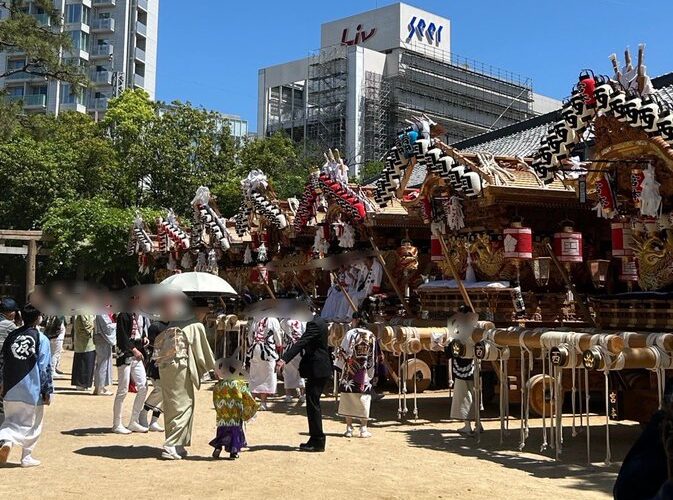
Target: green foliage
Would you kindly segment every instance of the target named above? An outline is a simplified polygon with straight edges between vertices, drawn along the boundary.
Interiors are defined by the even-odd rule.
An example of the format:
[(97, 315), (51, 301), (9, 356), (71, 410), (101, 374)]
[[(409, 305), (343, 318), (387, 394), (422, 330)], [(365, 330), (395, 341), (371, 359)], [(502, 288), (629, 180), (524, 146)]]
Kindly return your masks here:
[(22, 0), (1, 1), (0, 6), (8, 11), (8, 17), (0, 23), (0, 50), (16, 50), (22, 52), (26, 55), (25, 63), (22, 67), (10, 69), (0, 73), (0, 77), (5, 77), (18, 72), (24, 72), (47, 76), (75, 84), (85, 84), (87, 80), (80, 67), (66, 62), (61, 56), (63, 50), (71, 49), (72, 43), (67, 31), (61, 31), (62, 21), (58, 12), (54, 7), (52, 0), (33, 0), (33, 9), (40, 8), (45, 15), (40, 19), (27, 13), (29, 2)]
[[(80, 278), (86, 277), (100, 279), (107, 275), (119, 273), (131, 276), (135, 274), (135, 259), (126, 255), (126, 248), (130, 230), (136, 210), (111, 206), (110, 202), (100, 197), (70, 201), (60, 199), (55, 201), (43, 217), (43, 230), (56, 238), (52, 247), (48, 273)], [(152, 220), (159, 215), (158, 211), (144, 208), (141, 212), (145, 220)]]
[(358, 181), (361, 185), (371, 181), (377, 177), (383, 171), (384, 165), (384, 161), (368, 161), (363, 167), (360, 172)]
[[(211, 189), (224, 216), (231, 217), (237, 212), (241, 199), (241, 181), (252, 168), (259, 168), (268, 175), (279, 197), (299, 196), (303, 190), (309, 168), (321, 163), (319, 156), (304, 157), (292, 141), (282, 133), (236, 145), (223, 115), (179, 102), (159, 107), (141, 90), (128, 90), (112, 101), (103, 121), (97, 124), (87, 114), (63, 113), (56, 117), (48, 115), (17, 115), (14, 122), (0, 125), (0, 189), (0, 227), (22, 229), (41, 228), (54, 238), (47, 269), (51, 276), (106, 279), (114, 274), (132, 277), (137, 269), (134, 258), (126, 256), (126, 245), (135, 210), (140, 208), (148, 222), (172, 207), (182, 217), (191, 218), (190, 202), (199, 186), (204, 185)], [(4, 111), (0, 105), (0, 119)]]
[(245, 143), (239, 154), (241, 165), (245, 174), (253, 169), (258, 169), (265, 173), (271, 182), (279, 198), (284, 198), (301, 195), (308, 175), (309, 169), (296, 144), (285, 134), (281, 132), (276, 132), (271, 136), (252, 140)]

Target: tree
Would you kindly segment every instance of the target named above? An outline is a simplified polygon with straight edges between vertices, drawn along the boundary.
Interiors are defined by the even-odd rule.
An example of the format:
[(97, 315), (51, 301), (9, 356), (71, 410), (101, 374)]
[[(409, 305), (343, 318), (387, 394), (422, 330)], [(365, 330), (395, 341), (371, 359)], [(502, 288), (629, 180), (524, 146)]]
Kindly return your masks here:
[(51, 204), (58, 199), (65, 201), (102, 195), (115, 199), (115, 176), (116, 164), (114, 151), (100, 127), (88, 116), (77, 113), (64, 113), (56, 117), (49, 115), (30, 115), (10, 139), (0, 143), (0, 184), (3, 194), (0, 198), (0, 227), (27, 229), (36, 227)]
[[(72, 42), (68, 32), (62, 31), (62, 20), (59, 13), (55, 8), (52, 0), (35, 0), (31, 3), (24, 0), (9, 0), (0, 2), (0, 6), (7, 14), (7, 18), (0, 23), (0, 49), (4, 51), (15, 51), (26, 55), (22, 63), (7, 67), (4, 72), (0, 72), (0, 78), (23, 72), (52, 78), (75, 84), (85, 84), (87, 79), (81, 68), (77, 65), (65, 62), (63, 53), (72, 48)], [(36, 15), (28, 14), (30, 8)]]
[[(134, 257), (125, 255), (130, 231), (135, 215), (135, 209), (113, 207), (107, 200), (100, 197), (73, 201), (57, 200), (49, 209), (43, 218), (42, 225), (44, 231), (55, 238), (51, 251), (48, 271), (50, 275), (65, 278), (88, 278), (101, 279), (115, 274), (128, 277), (134, 276), (138, 270)], [(140, 210), (145, 221), (151, 221), (160, 214), (157, 210)]]
[(258, 169), (265, 173), (271, 182), (279, 198), (296, 197), (301, 195), (309, 172), (309, 166), (298, 150), (298, 146), (285, 134), (279, 131), (267, 137), (246, 141), (239, 154), (241, 165), (246, 174), (253, 169)]

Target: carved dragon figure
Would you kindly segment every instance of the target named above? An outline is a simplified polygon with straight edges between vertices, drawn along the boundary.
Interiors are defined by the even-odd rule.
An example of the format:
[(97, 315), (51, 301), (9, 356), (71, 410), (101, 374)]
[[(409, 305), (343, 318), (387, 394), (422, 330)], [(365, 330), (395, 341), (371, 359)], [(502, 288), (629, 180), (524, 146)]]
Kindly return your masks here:
[(633, 247), (638, 261), (639, 273), (639, 285), (644, 290), (657, 290), (673, 284), (673, 232), (667, 231), (667, 238), (663, 239), (656, 235), (638, 234), (634, 234), (633, 239)]

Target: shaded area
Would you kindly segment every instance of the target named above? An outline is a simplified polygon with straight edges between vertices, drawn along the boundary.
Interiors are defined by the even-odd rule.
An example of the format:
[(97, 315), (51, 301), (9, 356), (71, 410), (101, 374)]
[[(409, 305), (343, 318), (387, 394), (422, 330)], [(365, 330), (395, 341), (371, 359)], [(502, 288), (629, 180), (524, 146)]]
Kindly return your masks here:
[(107, 427), (94, 427), (90, 428), (73, 429), (61, 431), (61, 434), (70, 436), (83, 437), (99, 435), (106, 434), (112, 434), (111, 429)]
[(151, 458), (159, 459), (161, 454), (161, 448), (140, 445), (142, 446), (130, 446), (111, 445), (107, 446), (97, 446), (81, 448), (73, 451), (75, 454), (95, 457), (99, 457), (120, 460), (139, 460)]
[(606, 451), (604, 426), (591, 426), (591, 465), (587, 465), (586, 444), (586, 436), (583, 432), (573, 438), (570, 429), (564, 428), (564, 443), (560, 460), (554, 460), (555, 451), (550, 447), (541, 454), (542, 428), (531, 428), (524, 452), (518, 452), (519, 431), (513, 427), (500, 445), (500, 429), (487, 430), (481, 434), (481, 440), (478, 444), (475, 438), (461, 436), (454, 431), (426, 428), (392, 431), (405, 434), (409, 445), (420, 448), (446, 452), (496, 463), (511, 469), (518, 469), (534, 477), (548, 479), (568, 478), (577, 482), (577, 488), (607, 492), (611, 491), (620, 466), (615, 460), (622, 460), (640, 431), (639, 426), (611, 425), (610, 431), (613, 462), (611, 465), (602, 465)]

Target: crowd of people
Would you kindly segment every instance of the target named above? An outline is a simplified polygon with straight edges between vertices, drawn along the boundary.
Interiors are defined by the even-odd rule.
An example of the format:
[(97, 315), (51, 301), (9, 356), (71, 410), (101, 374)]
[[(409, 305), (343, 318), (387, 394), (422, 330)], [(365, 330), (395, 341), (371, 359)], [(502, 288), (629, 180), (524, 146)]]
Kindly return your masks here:
[[(130, 292), (120, 313), (112, 310), (91, 311), (84, 307), (72, 316), (42, 314), (34, 304), (28, 303), (20, 311), (16, 300), (5, 298), (0, 304), (0, 405), (4, 401), (4, 410), (0, 412), (0, 464), (6, 463), (13, 446), (22, 448), (21, 466), (28, 467), (39, 465), (32, 452), (40, 435), (45, 406), (52, 402), (54, 379), (65, 379), (60, 360), (68, 323), (72, 331), (73, 359), (70, 382), (76, 390), (98, 396), (112, 396), (112, 433), (124, 435), (135, 433), (164, 432), (165, 438), (161, 458), (177, 461), (185, 457), (190, 446), (194, 416), (195, 393), (205, 379), (216, 381), (213, 391), (213, 402), (216, 414), (216, 433), (212, 441), (213, 457), (219, 458), (224, 449), (232, 460), (247, 446), (243, 424), (254, 417), (257, 411), (269, 409), (269, 397), (277, 394), (279, 373), (283, 378), (286, 403), (306, 404), (310, 440), (299, 447), (305, 451), (325, 451), (320, 399), (329, 380), (337, 376), (341, 395), (338, 413), (346, 419), (346, 437), (353, 437), (353, 418), (361, 423), (359, 437), (366, 438), (372, 436), (367, 426), (376, 371), (380, 354), (375, 336), (361, 326), (359, 314), (355, 314), (341, 346), (332, 352), (328, 345), (328, 324), (319, 316), (297, 319), (260, 315), (250, 318), (245, 346), (238, 346), (232, 355), (215, 361), (201, 317), (182, 293), (172, 292), (151, 298), (146, 294)], [(134, 394), (129, 421), (123, 421), (124, 405), (129, 393)], [(113, 393), (113, 368), (116, 364), (117, 387)]]

